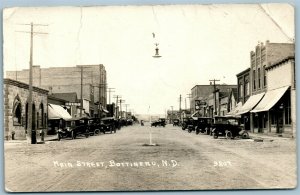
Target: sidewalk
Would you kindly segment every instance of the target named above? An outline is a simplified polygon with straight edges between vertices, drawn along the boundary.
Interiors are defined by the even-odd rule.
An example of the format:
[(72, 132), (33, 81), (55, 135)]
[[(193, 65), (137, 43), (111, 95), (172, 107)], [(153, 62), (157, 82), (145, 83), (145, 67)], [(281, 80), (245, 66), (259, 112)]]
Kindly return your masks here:
[[(23, 140), (8, 140), (10, 141), (4, 140), (4, 144), (13, 144), (11, 145), (18, 144), (26, 144), (27, 142), (27, 140), (25, 139)], [(47, 142), (53, 141), (57, 141), (58, 140), (58, 136), (56, 135), (49, 135), (45, 137), (44, 140), (45, 144)], [(37, 144), (42, 144), (40, 137), (38, 137), (37, 140)]]
[(263, 140), (267, 141), (282, 140), (289, 140), (294, 139), (294, 138), (279, 136), (277, 135), (279, 134), (270, 134), (256, 133), (248, 132), (249, 134), (250, 139), (252, 139), (256, 141), (263, 141)]

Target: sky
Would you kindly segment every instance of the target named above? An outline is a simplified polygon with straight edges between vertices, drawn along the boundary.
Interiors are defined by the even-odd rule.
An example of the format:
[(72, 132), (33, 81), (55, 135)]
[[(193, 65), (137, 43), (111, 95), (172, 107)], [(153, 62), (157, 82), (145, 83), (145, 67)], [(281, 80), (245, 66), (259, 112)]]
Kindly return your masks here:
[[(30, 37), (28, 33), (22, 33), (16, 31), (29, 31), (30, 27), (22, 24), (31, 22), (48, 26), (34, 26), (34, 31), (47, 33), (49, 34), (35, 34), (34, 39), (34, 65), (39, 65), (43, 68), (50, 67), (69, 67), (77, 65), (83, 65), (104, 64), (107, 72), (107, 82), (108, 86), (116, 89), (112, 95), (121, 95), (129, 109), (134, 109), (134, 113), (145, 114), (163, 114), (173, 106), (174, 111), (179, 109), (179, 96), (182, 95), (182, 108), (185, 108), (185, 100), (189, 101), (187, 95), (195, 85), (208, 84), (210, 79), (216, 79), (220, 80), (219, 84), (237, 84), (236, 74), (250, 67), (250, 53), (259, 42), (276, 42), (291, 43), (295, 37), (294, 8), (288, 4), (214, 4), (204, 5), (189, 5), (121, 6), (75, 7), (50, 7), (12, 8), (4, 10), (3, 20), (4, 46), (3, 44), (4, 76), (6, 70), (20, 70), (29, 68), (29, 59)], [(155, 43), (159, 43), (161, 58), (153, 58), (155, 51)], [(151, 34), (155, 32), (155, 39)]]

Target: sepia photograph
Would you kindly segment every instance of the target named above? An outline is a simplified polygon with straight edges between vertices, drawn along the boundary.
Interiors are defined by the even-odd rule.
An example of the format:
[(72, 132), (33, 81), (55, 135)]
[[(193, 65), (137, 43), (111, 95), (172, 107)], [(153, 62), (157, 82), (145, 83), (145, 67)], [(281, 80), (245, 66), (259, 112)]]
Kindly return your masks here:
[(3, 9), (3, 117), (4, 187), (6, 192), (104, 192), (222, 190), (246, 190), (297, 189), (296, 76), (295, 59), (295, 6), (287, 3), (219, 4), (199, 4), (64, 6), (51, 6), (7, 7)]

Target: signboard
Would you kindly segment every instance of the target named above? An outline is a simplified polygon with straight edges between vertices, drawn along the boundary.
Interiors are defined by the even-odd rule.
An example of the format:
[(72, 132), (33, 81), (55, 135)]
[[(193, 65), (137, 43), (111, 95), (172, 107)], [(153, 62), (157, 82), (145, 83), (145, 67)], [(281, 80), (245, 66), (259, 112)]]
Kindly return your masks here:
[(195, 100), (195, 110), (200, 110), (200, 100)]
[(80, 106), (80, 103), (76, 102), (68, 102), (64, 104), (67, 106)]
[(195, 110), (200, 110), (201, 106), (205, 106), (206, 104), (206, 102), (204, 101), (199, 100), (195, 100)]

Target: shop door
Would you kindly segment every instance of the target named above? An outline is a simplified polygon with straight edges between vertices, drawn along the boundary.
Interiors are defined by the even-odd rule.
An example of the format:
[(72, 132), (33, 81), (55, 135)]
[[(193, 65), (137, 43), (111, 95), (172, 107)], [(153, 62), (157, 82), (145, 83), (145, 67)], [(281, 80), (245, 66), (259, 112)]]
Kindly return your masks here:
[(276, 117), (277, 115), (277, 119), (276, 132), (279, 133), (283, 133), (283, 111), (278, 111)]

